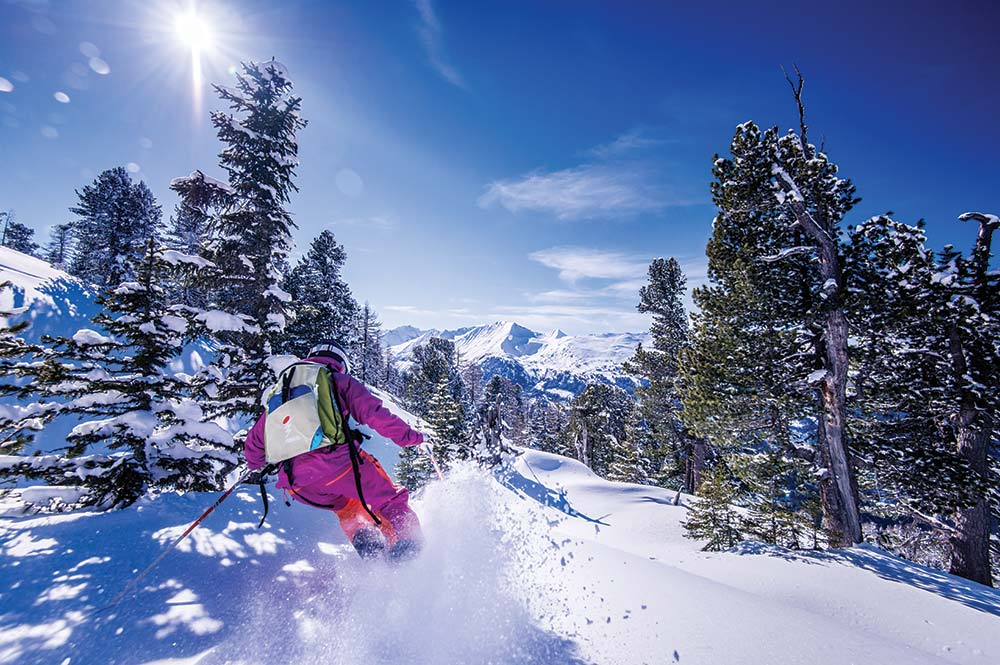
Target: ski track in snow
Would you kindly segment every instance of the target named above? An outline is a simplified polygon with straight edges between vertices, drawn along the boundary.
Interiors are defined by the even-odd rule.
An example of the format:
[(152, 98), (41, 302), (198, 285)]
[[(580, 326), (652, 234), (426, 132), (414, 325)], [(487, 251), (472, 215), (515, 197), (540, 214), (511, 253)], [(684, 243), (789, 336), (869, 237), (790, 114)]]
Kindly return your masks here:
[(415, 503), (429, 541), (421, 557), (400, 566), (358, 560), (331, 515), (299, 505), (287, 509), (277, 500), (265, 528), (255, 529), (260, 510), (253, 488), (242, 488), (141, 583), (139, 591), (112, 610), (90, 617), (212, 501), (212, 494), (167, 495), (115, 513), (0, 518), (0, 663), (248, 664), (282, 662), (357, 664), (655, 663), (982, 664), (1000, 663), (1000, 593), (902, 560), (869, 546), (834, 552), (796, 552), (749, 542), (726, 553), (705, 553), (681, 535), (687, 497), (674, 506), (675, 494), (658, 488), (603, 482), (577, 462), (529, 450), (496, 479), (473, 467), (456, 467), (444, 483), (432, 483)]

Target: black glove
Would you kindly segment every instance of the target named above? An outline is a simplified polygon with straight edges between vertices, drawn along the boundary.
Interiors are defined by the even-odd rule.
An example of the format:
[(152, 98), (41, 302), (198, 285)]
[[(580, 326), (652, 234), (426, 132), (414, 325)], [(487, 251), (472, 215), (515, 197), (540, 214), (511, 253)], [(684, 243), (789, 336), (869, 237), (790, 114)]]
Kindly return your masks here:
[(242, 484), (258, 485), (262, 482), (266, 482), (267, 477), (268, 477), (276, 472), (276, 465), (268, 465), (260, 469), (250, 471), (246, 476)]

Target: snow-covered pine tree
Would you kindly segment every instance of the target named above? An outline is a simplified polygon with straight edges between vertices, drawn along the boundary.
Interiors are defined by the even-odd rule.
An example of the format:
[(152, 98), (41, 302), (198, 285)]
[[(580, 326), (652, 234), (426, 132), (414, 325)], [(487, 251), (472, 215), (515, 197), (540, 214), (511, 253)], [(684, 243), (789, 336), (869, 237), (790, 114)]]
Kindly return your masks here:
[(585, 464), (596, 474), (602, 477), (607, 477), (614, 458), (614, 443), (625, 438), (625, 428), (633, 408), (633, 400), (623, 389), (601, 383), (595, 383), (587, 386), (570, 404), (569, 422), (564, 435), (566, 441), (575, 449), (577, 459)]
[(942, 347), (947, 339), (947, 365), (951, 378), (938, 409), (954, 428), (958, 455), (970, 465), (985, 486), (974, 504), (955, 513), (956, 532), (951, 540), (953, 547), (950, 572), (991, 587), (992, 579), (990, 556), (991, 513), (987, 487), (991, 486), (994, 496), (1000, 492), (997, 476), (990, 469), (990, 450), (1000, 430), (1000, 372), (1000, 272), (990, 269), (992, 235), (1000, 226), (1000, 216), (971, 212), (962, 215), (959, 219), (978, 223), (977, 241), (968, 257), (962, 256), (949, 247), (942, 255), (940, 278), (936, 282), (944, 292), (939, 300), (945, 335), (938, 339)]
[[(0, 376), (9, 379), (0, 384), (0, 395), (20, 393), (17, 383), (8, 380), (17, 375), (13, 368), (16, 364), (30, 354), (39, 350), (36, 346), (28, 344), (20, 335), (29, 325), (29, 321), (23, 320), (13, 324), (10, 319), (19, 313), (12, 309), (0, 309)], [(41, 426), (41, 421), (32, 422), (26, 418), (27, 414), (20, 409), (0, 406), (0, 454), (6, 455), (14, 453), (32, 439), (31, 432)], [(0, 282), (0, 301), (6, 301), (7, 291), (14, 291), (10, 281)]]
[(655, 258), (648, 268), (648, 284), (640, 288), (638, 311), (652, 314), (651, 334), (652, 347), (646, 350), (640, 345), (633, 357), (624, 365), (625, 369), (645, 380), (646, 384), (635, 389), (642, 418), (647, 424), (651, 439), (659, 450), (647, 450), (647, 455), (659, 457), (656, 474), (669, 483), (673, 474), (682, 480), (685, 491), (692, 493), (696, 492), (707, 454), (707, 444), (703, 438), (695, 435), (679, 418), (682, 407), (678, 383), (681, 352), (688, 344), (690, 329), (687, 314), (682, 302), (685, 295), (686, 279), (676, 258)]
[(397, 367), (390, 347), (383, 347), (383, 375), (379, 383), (380, 387), (391, 394), (397, 396), (402, 395), (402, 376)]
[[(293, 268), (282, 283), (282, 287), (291, 297), (290, 306), (292, 317), (282, 336), (281, 350), (301, 358), (317, 343), (324, 339), (336, 339), (351, 350), (356, 350), (358, 337), (357, 330), (358, 306), (341, 274), (348, 255), (331, 231), (325, 229), (312, 242), (308, 251)], [(354, 354), (354, 365), (356, 369), (360, 367), (360, 359)]]
[(68, 266), (69, 273), (101, 287), (113, 287), (132, 278), (127, 271), (143, 254), (148, 240), (159, 236), (161, 221), (161, 208), (143, 181), (134, 184), (125, 167), (117, 167), (103, 172), (90, 184), (77, 191), (78, 203), (69, 210), (79, 218), (73, 222), (73, 254)]
[(500, 464), (504, 458), (514, 452), (513, 445), (522, 445), (525, 437), (525, 418), (521, 387), (505, 377), (497, 375), (490, 380), (484, 389), (473, 425), (475, 449), (474, 456), (480, 464), (490, 467)]
[[(859, 458), (865, 462), (859, 479), (880, 518), (875, 524), (877, 530), (899, 530), (915, 519), (926, 525), (945, 525), (939, 519), (961, 507), (970, 507), (982, 492), (982, 480), (958, 454), (949, 415), (936, 410), (952, 374), (940, 361), (944, 348), (950, 295), (940, 284), (940, 270), (931, 251), (927, 249), (923, 225), (910, 226), (881, 215), (851, 229), (846, 268), (849, 287), (854, 363), (851, 425)], [(880, 542), (886, 542), (887, 535), (879, 534)]]
[[(193, 174), (193, 179), (175, 179), (171, 186), (182, 195), (182, 200), (175, 207), (163, 240), (166, 250), (192, 257), (199, 257), (203, 254), (207, 240), (207, 231), (209, 215), (206, 210), (191, 204), (186, 193), (204, 186), (204, 179), (199, 184), (197, 175)], [(206, 271), (188, 263), (190, 269), (176, 272), (174, 280), (168, 287), (168, 295), (173, 302), (191, 307), (204, 307), (208, 305), (208, 299), (202, 282)]]
[(624, 434), (621, 438), (613, 437), (611, 441), (611, 461), (608, 468), (607, 479), (616, 482), (642, 484), (648, 479), (643, 466), (643, 452), (639, 446), (645, 431), (637, 425), (639, 418), (637, 405), (633, 405), (624, 430)]
[(435, 472), (430, 458), (415, 447), (409, 447), (400, 449), (399, 460), (395, 468), (395, 476), (398, 483), (411, 490), (416, 490), (421, 488), (434, 477)]
[(466, 426), (464, 410), (460, 401), (455, 399), (450, 379), (447, 375), (442, 375), (431, 392), (424, 417), (430, 427), (436, 456), (443, 469), (447, 469), (453, 460), (466, 457), (468, 453), (468, 434)]
[(467, 388), (470, 407), (473, 412), (478, 412), (479, 407), (483, 399), (483, 392), (484, 376), (482, 368), (477, 362), (460, 362), (460, 371), (463, 381)]
[(567, 441), (564, 432), (568, 423), (568, 417), (563, 407), (559, 404), (539, 396), (529, 402), (527, 431), (525, 445), (542, 451), (574, 458), (574, 451), (567, 446)]
[(5, 246), (28, 255), (34, 256), (38, 253), (39, 247), (34, 241), (34, 230), (16, 220), (13, 211), (4, 211), (0, 213), (4, 217), (0, 221), (0, 245)]
[(382, 363), (383, 359), (381, 340), (381, 323), (371, 305), (366, 301), (357, 313), (356, 318), (356, 343), (353, 354), (354, 360), (355, 374), (362, 382), (375, 387), (381, 387), (380, 383), (383, 375)]
[(725, 469), (720, 466), (704, 472), (701, 493), (688, 514), (688, 518), (683, 524), (688, 538), (707, 541), (702, 551), (722, 551), (734, 547), (743, 540), (742, 517), (734, 504), (739, 496), (735, 481)]
[(57, 224), (51, 228), (49, 240), (43, 249), (42, 254), (43, 259), (55, 268), (62, 270), (66, 269), (72, 250), (72, 234), (73, 226), (71, 223)]
[[(840, 221), (857, 201), (853, 184), (837, 175), (837, 166), (807, 141), (804, 118), (799, 131), (780, 136), (776, 127), (762, 133), (752, 121), (739, 126), (730, 148), (732, 158), (715, 158), (712, 194), (719, 211), (708, 248), (710, 287), (701, 290), (699, 306), (710, 308), (700, 322), (690, 379), (698, 384), (698, 373), (708, 374), (685, 403), (698, 411), (691, 418), (703, 425), (712, 417), (705, 404), (730, 398), (721, 390), (714, 399), (707, 394), (712, 383), (737, 385), (765, 381), (764, 392), (738, 391), (740, 405), (760, 414), (758, 420), (785, 428), (790, 421), (783, 409), (767, 408), (786, 400), (812, 402), (812, 406), (796, 414), (815, 418), (818, 465), (827, 470), (821, 482), (826, 527), (834, 545), (849, 545), (862, 539), (860, 512), (846, 426), (847, 407), (848, 335)], [(729, 344), (728, 353), (709, 348), (713, 337)], [(747, 363), (733, 367), (732, 351)], [(758, 320), (756, 324), (736, 318), (737, 313)], [(801, 78), (795, 95), (801, 111)], [(720, 362), (731, 367), (709, 367)]]
[(223, 415), (244, 416), (255, 414), (261, 390), (274, 378), (269, 362), (274, 345), (285, 328), (291, 297), (278, 286), (292, 244), (291, 231), (296, 227), (285, 206), (296, 187), (293, 182), (298, 150), (296, 135), (307, 123), (298, 116), (302, 100), (292, 94), (292, 84), (283, 65), (273, 61), (243, 64), (234, 87), (213, 86), (222, 101), (228, 105), (231, 112), (213, 111), (211, 120), (224, 147), (220, 155), (220, 165), (227, 173), (226, 202), (217, 215), (208, 218), (209, 241), (204, 254), (215, 266), (206, 285), (211, 303), (222, 311), (248, 317), (254, 322), (238, 331), (220, 332), (219, 339), (230, 348), (241, 350), (241, 358), (224, 353), (223, 362), (229, 361), (216, 403)]
[(5, 467), (3, 474), (46, 480), (51, 485), (80, 487), (79, 505), (94, 505), (108, 508), (130, 505), (149, 488), (215, 490), (237, 460), (231, 437), (217, 425), (205, 422), (200, 407), (188, 398), (186, 379), (170, 373), (167, 366), (179, 356), (187, 326), (185, 318), (168, 306), (162, 284), (171, 267), (162, 261), (160, 248), (153, 238), (146, 242), (146, 254), (125, 264), (121, 272), (135, 276), (108, 290), (97, 301), (105, 308), (93, 320), (100, 330), (81, 329), (70, 338), (45, 339), (49, 347), (39, 354), (42, 362), (18, 366), (34, 379), (33, 390), (43, 395), (37, 410), (48, 419), (71, 414), (81, 420), (66, 437), (70, 446), (65, 453), (26, 457)]
[(457, 353), (453, 342), (440, 338), (430, 338), (426, 343), (416, 347), (413, 352), (411, 368), (403, 377), (403, 397), (408, 408), (417, 415), (424, 417), (428, 410), (431, 397), (436, 386), (446, 377), (452, 399), (461, 405), (467, 401), (467, 391), (459, 370)]

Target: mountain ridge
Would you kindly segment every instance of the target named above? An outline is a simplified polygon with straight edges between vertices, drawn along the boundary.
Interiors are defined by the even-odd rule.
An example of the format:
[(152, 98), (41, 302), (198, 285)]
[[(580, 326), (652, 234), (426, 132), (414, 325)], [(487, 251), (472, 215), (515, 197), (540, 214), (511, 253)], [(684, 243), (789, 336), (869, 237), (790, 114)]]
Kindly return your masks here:
[(495, 375), (503, 376), (519, 384), (527, 393), (561, 399), (568, 399), (580, 393), (589, 382), (607, 383), (631, 392), (639, 385), (638, 379), (622, 370), (621, 364), (631, 357), (639, 343), (648, 344), (649, 333), (614, 332), (580, 335), (570, 335), (558, 329), (544, 333), (534, 331), (513, 321), (495, 321), (484, 325), (448, 330), (421, 330), (411, 326), (402, 326), (386, 332), (386, 339), (397, 342), (389, 345), (393, 357), (403, 370), (408, 370), (415, 348), (436, 337), (453, 341), (462, 362), (480, 365), (486, 382)]

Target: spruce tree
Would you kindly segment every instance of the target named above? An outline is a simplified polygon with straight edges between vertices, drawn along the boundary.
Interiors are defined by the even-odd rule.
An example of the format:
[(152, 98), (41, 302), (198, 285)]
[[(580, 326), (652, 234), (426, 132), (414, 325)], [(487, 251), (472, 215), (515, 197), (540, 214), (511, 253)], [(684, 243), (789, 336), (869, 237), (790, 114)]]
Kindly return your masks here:
[(74, 252), (68, 267), (70, 273), (100, 287), (113, 287), (133, 277), (127, 272), (142, 256), (148, 240), (158, 236), (161, 223), (161, 210), (145, 182), (133, 183), (125, 167), (117, 167), (103, 172), (90, 184), (77, 191), (79, 202), (69, 210), (79, 218), (73, 222)]
[(62, 270), (66, 268), (72, 252), (72, 237), (73, 225), (69, 223), (55, 225), (50, 231), (50, 237), (48, 242), (44, 248), (42, 254), (43, 259), (55, 268)]
[(424, 417), (430, 428), (436, 457), (443, 469), (447, 469), (452, 460), (467, 456), (468, 438), (465, 426), (465, 415), (461, 403), (455, 399), (448, 375), (442, 375), (431, 392)]
[(680, 415), (682, 408), (679, 386), (679, 368), (681, 353), (689, 342), (690, 329), (687, 314), (682, 303), (685, 293), (686, 279), (676, 259), (655, 258), (648, 268), (648, 284), (640, 288), (638, 311), (654, 315), (650, 331), (653, 346), (646, 350), (640, 345), (633, 357), (625, 364), (624, 369), (642, 378), (645, 384), (636, 389), (636, 396), (640, 404), (640, 413), (658, 450), (647, 452), (658, 456), (657, 475), (666, 480), (675, 475), (682, 478), (685, 491), (692, 493), (697, 490), (707, 454), (707, 445), (703, 438), (696, 436), (682, 421)]
[(33, 389), (44, 398), (32, 408), (49, 420), (58, 416), (76, 416), (81, 420), (67, 436), (69, 447), (65, 454), (29, 457), (8, 466), (4, 473), (17, 477), (42, 479), (54, 485), (81, 485), (80, 505), (119, 507), (131, 504), (149, 488), (214, 490), (237, 460), (231, 437), (215, 424), (206, 423), (200, 407), (189, 398), (186, 378), (169, 373), (168, 365), (180, 355), (188, 323), (182, 313), (169, 307), (162, 284), (171, 267), (162, 261), (161, 250), (153, 239), (147, 242), (145, 255), (122, 271), (135, 276), (103, 294), (98, 301), (104, 308), (93, 319), (99, 330), (82, 329), (69, 338), (45, 338), (46, 347), (39, 354), (41, 362), (19, 365), (19, 372), (33, 377)]
[(2, 231), (0, 231), (0, 244), (25, 254), (32, 256), (38, 255), (39, 246), (34, 241), (34, 230), (27, 226), (15, 220), (12, 210), (0, 214), (4, 215), (2, 222)]
[(224, 147), (219, 156), (221, 167), (228, 173), (228, 184), (217, 187), (224, 191), (225, 206), (208, 218), (209, 239), (204, 253), (214, 267), (206, 284), (211, 305), (224, 312), (247, 317), (252, 323), (237, 330), (217, 331), (221, 342), (239, 353), (225, 353), (221, 359), (224, 379), (218, 386), (217, 406), (221, 415), (248, 416), (257, 413), (260, 391), (275, 378), (268, 362), (287, 321), (291, 296), (278, 286), (292, 242), (291, 231), (296, 227), (285, 206), (296, 187), (293, 182), (298, 150), (296, 135), (307, 124), (299, 116), (301, 99), (292, 95), (292, 84), (283, 66), (273, 61), (243, 64), (234, 88), (214, 86), (221, 100), (229, 106), (230, 112), (214, 111), (211, 120)]
[(353, 354), (356, 377), (364, 383), (377, 387), (381, 387), (383, 355), (381, 341), (381, 324), (375, 312), (367, 301), (356, 314), (356, 343)]
[(625, 427), (633, 408), (632, 398), (622, 389), (604, 384), (591, 384), (571, 402), (569, 422), (564, 434), (565, 440), (575, 451), (575, 457), (599, 476), (607, 478), (615, 458), (615, 442), (625, 440)]
[(700, 496), (696, 500), (683, 524), (688, 538), (707, 541), (702, 551), (722, 551), (734, 547), (743, 540), (742, 517), (734, 504), (738, 497), (738, 493), (735, 482), (724, 469), (718, 467), (704, 472)]
[[(359, 308), (341, 274), (348, 255), (330, 230), (324, 230), (312, 242), (308, 251), (289, 273), (281, 287), (291, 295), (290, 305), (292, 317), (282, 336), (281, 348), (285, 352), (302, 357), (317, 343), (325, 339), (336, 339), (349, 350), (357, 351)], [(356, 370), (361, 366), (355, 352), (353, 359)]]

